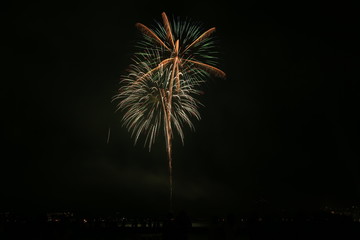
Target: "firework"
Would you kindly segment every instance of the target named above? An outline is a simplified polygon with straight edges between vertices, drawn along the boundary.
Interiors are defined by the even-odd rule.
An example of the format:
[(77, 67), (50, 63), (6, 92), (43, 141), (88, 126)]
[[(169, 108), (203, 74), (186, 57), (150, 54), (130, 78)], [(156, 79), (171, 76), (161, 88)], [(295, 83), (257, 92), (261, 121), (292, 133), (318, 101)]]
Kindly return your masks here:
[(226, 74), (216, 67), (217, 53), (212, 36), (215, 31), (215, 27), (204, 31), (200, 25), (188, 20), (174, 19), (171, 24), (166, 14), (162, 12), (162, 23), (157, 22), (154, 28), (150, 28), (138, 22), (135, 26), (142, 32), (142, 39), (137, 45), (137, 51), (134, 55), (133, 62), (129, 67), (128, 73), (122, 77), (122, 86), (114, 99), (119, 101), (118, 108), (124, 111), (124, 115), (122, 119), (123, 124), (130, 132), (136, 143), (141, 135), (145, 136), (144, 144), (148, 146), (149, 151), (160, 131), (164, 131), (169, 168), (170, 198), (170, 209), (172, 209), (173, 186), (172, 181), (172, 142), (174, 129), (184, 142), (183, 126), (187, 124), (190, 128), (194, 128), (191, 119), (195, 118), (199, 120), (200, 116), (198, 109), (199, 103), (196, 97), (199, 93), (198, 87), (212, 75), (224, 78)]

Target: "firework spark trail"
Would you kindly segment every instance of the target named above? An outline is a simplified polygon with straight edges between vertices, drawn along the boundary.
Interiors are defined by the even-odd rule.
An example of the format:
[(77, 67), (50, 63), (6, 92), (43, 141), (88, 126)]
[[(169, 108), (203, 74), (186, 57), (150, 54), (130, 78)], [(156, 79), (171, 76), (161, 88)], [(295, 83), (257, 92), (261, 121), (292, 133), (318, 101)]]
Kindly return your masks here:
[[(171, 23), (166, 14), (162, 13), (162, 23), (158, 22), (156, 27), (152, 30), (140, 22), (135, 25), (143, 35), (143, 40), (138, 43), (138, 48), (127, 75), (122, 76), (122, 85), (118, 94), (114, 96), (113, 100), (119, 100), (118, 109), (125, 111), (122, 120), (124, 126), (131, 132), (131, 136), (135, 138), (135, 145), (141, 134), (145, 135), (145, 143), (150, 149), (162, 127), (164, 131), (169, 170), (170, 200), (170, 210), (172, 210), (173, 200), (173, 173), (172, 150), (173, 126), (183, 142), (184, 136), (182, 128), (185, 124), (194, 129), (191, 119), (192, 116), (199, 120), (200, 116), (198, 109), (199, 103), (195, 96), (201, 94), (196, 88), (210, 76), (225, 78), (225, 73), (216, 67), (216, 57), (210, 54), (216, 54), (215, 45), (211, 37), (215, 31), (214, 27), (204, 31), (199, 25), (187, 20), (174, 19)], [(108, 139), (111, 134), (109, 129)]]
[(107, 140), (107, 144), (109, 144), (110, 136), (111, 130), (110, 126), (108, 130)]

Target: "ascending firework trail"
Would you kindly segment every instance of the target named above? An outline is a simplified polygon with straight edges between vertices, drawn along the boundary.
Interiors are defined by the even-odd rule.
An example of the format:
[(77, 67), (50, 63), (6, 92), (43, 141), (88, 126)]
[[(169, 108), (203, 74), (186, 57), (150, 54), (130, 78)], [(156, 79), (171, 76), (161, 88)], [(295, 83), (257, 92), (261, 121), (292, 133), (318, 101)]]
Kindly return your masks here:
[(183, 142), (184, 138), (182, 127), (187, 124), (191, 129), (195, 128), (189, 118), (194, 117), (199, 120), (200, 116), (198, 109), (199, 103), (195, 96), (199, 95), (198, 86), (212, 75), (218, 77), (225, 78), (225, 73), (216, 67), (217, 53), (212, 35), (216, 28), (211, 28), (204, 32), (200, 25), (191, 21), (177, 18), (170, 23), (166, 14), (162, 12), (162, 24), (158, 22), (152, 29), (138, 22), (135, 26), (142, 32), (142, 40), (138, 41), (136, 53), (126, 75), (122, 76), (122, 85), (118, 94), (114, 96), (114, 100), (119, 100), (118, 109), (124, 110), (123, 125), (130, 131), (136, 143), (141, 133), (145, 138), (145, 143), (150, 149), (160, 129), (164, 129), (169, 169), (170, 199), (170, 208), (172, 212), (173, 192), (172, 169), (172, 148), (173, 128), (177, 131)]

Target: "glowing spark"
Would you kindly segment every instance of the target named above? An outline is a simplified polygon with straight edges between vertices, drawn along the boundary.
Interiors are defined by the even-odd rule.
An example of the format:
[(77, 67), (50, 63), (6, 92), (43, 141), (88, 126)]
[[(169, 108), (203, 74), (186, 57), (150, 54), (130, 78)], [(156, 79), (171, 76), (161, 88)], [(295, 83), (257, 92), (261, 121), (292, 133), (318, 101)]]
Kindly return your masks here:
[(196, 44), (201, 42), (201, 41), (205, 39), (209, 36), (214, 32), (215, 32), (215, 27), (212, 28), (208, 30), (204, 33), (198, 38), (187, 47), (184, 51), (185, 52), (190, 48)]
[(216, 75), (222, 78), (225, 78), (226, 76), (226, 74), (224, 72), (217, 68), (204, 63), (199, 62), (186, 59), (184, 60), (187, 62), (189, 62), (194, 64), (198, 66), (199, 67), (203, 68), (207, 71), (212, 72)]
[(170, 49), (165, 45), (163, 41), (160, 40), (158, 36), (156, 36), (156, 34), (147, 27), (144, 25), (140, 23), (137, 23), (136, 26), (137, 28), (145, 34), (146, 34), (155, 40), (161, 45), (170, 51)]
[(138, 79), (137, 79), (135, 83), (144, 79), (150, 75), (154, 72), (159, 70), (159, 69), (163, 67), (167, 64), (171, 62), (169, 61), (172, 61), (172, 58), (168, 58), (168, 59), (163, 60), (158, 66), (152, 69)]
[(167, 16), (164, 11), (162, 14), (162, 16), (164, 25), (166, 32), (167, 37), (170, 42), (173, 48), (174, 47), (175, 47), (172, 33), (169, 21), (168, 20)]

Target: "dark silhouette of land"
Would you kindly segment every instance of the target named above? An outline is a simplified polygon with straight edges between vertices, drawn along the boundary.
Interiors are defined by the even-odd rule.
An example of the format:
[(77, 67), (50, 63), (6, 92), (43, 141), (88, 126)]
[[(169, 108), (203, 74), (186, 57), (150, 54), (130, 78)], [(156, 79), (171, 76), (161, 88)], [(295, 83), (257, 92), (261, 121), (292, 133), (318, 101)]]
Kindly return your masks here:
[(77, 240), (88, 239), (93, 240), (104, 239), (108, 240), (115, 239), (140, 239), (187, 240), (206, 239), (210, 240), (221, 239), (247, 239), (251, 240), (268, 239), (360, 239), (360, 221), (356, 215), (350, 216), (346, 214), (320, 211), (316, 213), (300, 215), (282, 214), (272, 215), (266, 214), (262, 215), (256, 214), (249, 215), (229, 214), (225, 216), (216, 216), (205, 218), (191, 218), (184, 210), (176, 214), (167, 214), (156, 216), (138, 217), (140, 216), (127, 217), (117, 213), (104, 215), (77, 214), (70, 212), (63, 212), (36, 214), (29, 214), (5, 212), (0, 214), (0, 239), (52, 239), (59, 240), (72, 239)]

